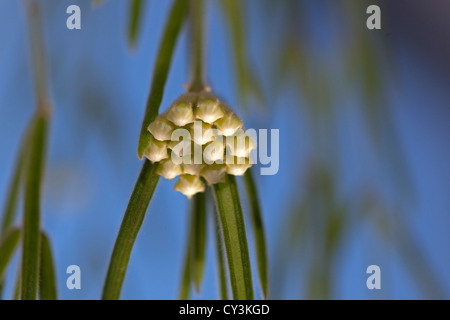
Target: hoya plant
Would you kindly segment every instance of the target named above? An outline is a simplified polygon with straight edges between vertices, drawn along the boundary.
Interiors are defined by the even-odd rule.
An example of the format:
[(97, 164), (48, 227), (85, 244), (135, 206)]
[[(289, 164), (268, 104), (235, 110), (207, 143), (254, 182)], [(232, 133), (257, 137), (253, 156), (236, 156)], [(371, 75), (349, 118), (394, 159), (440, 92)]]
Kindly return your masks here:
[[(260, 206), (258, 201), (257, 190), (251, 171), (257, 140), (248, 133), (235, 108), (226, 104), (226, 97), (218, 97), (207, 82), (204, 30), (207, 0), (174, 0), (165, 24), (153, 69), (153, 75), (137, 147), (137, 156), (142, 162), (142, 168), (130, 197), (115, 243), (103, 287), (101, 299), (119, 299), (132, 249), (146, 214), (157, 214), (147, 210), (157, 185), (161, 178), (177, 180), (173, 192), (181, 192), (190, 201), (190, 220), (179, 293), (179, 299), (188, 299), (193, 288), (200, 290), (204, 272), (207, 241), (215, 241), (220, 299), (249, 299), (269, 297), (266, 243)], [(28, 1), (27, 6), (36, 102), (35, 112), (23, 136), (2, 217), (0, 240), (0, 294), (6, 270), (16, 250), (22, 248), (14, 299), (57, 299), (56, 280), (50, 240), (44, 232), (41, 221), (42, 183), (45, 173), (47, 134), (52, 112), (52, 103), (48, 96), (46, 61), (37, 1)], [(176, 44), (182, 34), (188, 36), (191, 76), (185, 91), (180, 97), (172, 97), (171, 106), (161, 106), (165, 87)], [(244, 213), (241, 204), (241, 196), (249, 199), (249, 215), (254, 237), (256, 261), (261, 294), (255, 296), (251, 264)], [(145, 1), (129, 0), (130, 19), (128, 38), (131, 47), (135, 47), (138, 38), (142, 9)], [(21, 187), (24, 191), (22, 224), (15, 226)], [(239, 13), (232, 1), (223, 1), (224, 12), (230, 16)], [(231, 24), (237, 47), (242, 45), (235, 24)], [(214, 226), (215, 239), (208, 239), (207, 226)], [(242, 196), (236, 180), (241, 178), (246, 191)], [(246, 83), (245, 72), (238, 77), (241, 84)], [(207, 202), (213, 202), (215, 210), (208, 210)], [(238, 54), (236, 60), (242, 64), (242, 55)], [(166, 112), (160, 112), (160, 107), (166, 107)], [(187, 33), (180, 32), (186, 27)], [(208, 224), (209, 218), (215, 222)]]
[[(176, 0), (170, 12), (156, 60), (152, 82), (138, 144), (138, 157), (144, 159), (144, 163), (127, 207), (112, 255), (103, 291), (102, 299), (115, 299), (119, 298), (132, 248), (157, 184), (161, 176), (169, 180), (176, 179), (175, 189), (188, 197), (192, 203), (190, 229), (186, 243), (185, 264), (179, 298), (188, 299), (192, 283), (199, 290), (204, 273), (207, 220), (206, 200), (213, 197), (216, 210), (215, 214), (217, 258), (221, 299), (254, 299), (253, 282), (245, 224), (236, 177), (243, 176), (251, 206), (251, 219), (254, 230), (259, 278), (264, 299), (268, 297), (268, 279), (266, 245), (260, 208), (258, 203), (255, 184), (250, 169), (252, 162), (251, 152), (256, 146), (256, 141), (246, 134), (243, 123), (232, 108), (214, 94), (214, 88), (208, 87), (204, 50), (204, 24), (205, 4), (203, 0)], [(189, 27), (190, 59), (191, 78), (185, 93), (175, 99), (166, 112), (159, 114), (165, 84), (176, 42), (181, 30), (186, 23)], [(140, 6), (140, 1), (134, 1), (130, 42), (135, 41), (136, 27), (139, 23), (136, 11)], [(228, 280), (231, 285), (232, 295), (227, 292)]]

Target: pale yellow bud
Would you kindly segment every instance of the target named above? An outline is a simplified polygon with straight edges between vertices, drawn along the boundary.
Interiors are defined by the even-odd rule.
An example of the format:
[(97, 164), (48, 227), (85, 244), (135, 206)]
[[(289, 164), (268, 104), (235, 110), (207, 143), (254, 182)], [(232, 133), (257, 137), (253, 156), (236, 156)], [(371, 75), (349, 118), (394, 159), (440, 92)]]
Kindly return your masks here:
[(226, 138), (226, 145), (229, 147), (230, 155), (238, 157), (249, 157), (250, 151), (256, 148), (256, 142), (252, 138), (245, 134), (243, 130), (239, 130), (237, 134)]
[(198, 176), (200, 175), (200, 171), (205, 167), (205, 164), (194, 164), (192, 160), (191, 164), (183, 163), (183, 173), (186, 174), (194, 175)]
[(193, 122), (194, 122), (194, 117), (192, 103), (188, 100), (183, 98), (183, 96), (175, 102), (166, 112), (167, 119), (176, 125), (181, 127)]
[(223, 140), (219, 137), (215, 137), (217, 139), (207, 144), (203, 152), (204, 159), (207, 164), (211, 164), (214, 162), (219, 161), (223, 161), (224, 155), (224, 150), (225, 148)]
[(211, 165), (206, 166), (200, 171), (200, 175), (205, 178), (206, 182), (207, 181), (208, 185), (212, 185), (218, 183), (222, 183), (226, 182), (225, 176), (226, 172), (226, 168), (225, 165), (213, 164)]
[(224, 113), (220, 105), (219, 99), (211, 93), (202, 93), (199, 98), (197, 103), (196, 114), (196, 118), (210, 124), (223, 117)]
[(241, 120), (231, 111), (229, 111), (221, 118), (215, 121), (214, 125), (215, 124), (220, 134), (224, 135), (225, 136), (230, 136), (234, 134), (237, 130), (242, 128), (243, 124)]
[(226, 170), (228, 174), (231, 174), (237, 176), (243, 176), (246, 171), (246, 170), (252, 166), (248, 158), (241, 158), (229, 156), (226, 159)]
[(182, 169), (180, 164), (176, 164), (170, 159), (167, 160), (163, 160), (159, 163), (155, 173), (169, 180), (171, 180), (177, 176), (182, 174)]
[(145, 151), (144, 152), (144, 156), (152, 162), (152, 163), (161, 161), (161, 160), (169, 158), (168, 157), (167, 146), (166, 142), (157, 140), (152, 137), (151, 138), (149, 145)]
[(195, 143), (199, 145), (203, 145), (214, 140), (214, 132), (212, 129), (210, 124), (205, 123), (201, 121), (196, 121), (190, 126), (190, 130), (191, 138)]
[(174, 125), (169, 121), (162, 115), (159, 115), (148, 127), (148, 131), (151, 133), (154, 138), (160, 141), (172, 140), (171, 139), (172, 132), (174, 129)]
[(180, 192), (185, 195), (190, 199), (193, 195), (199, 192), (203, 192), (205, 189), (205, 187), (198, 176), (186, 174), (182, 174), (184, 175), (181, 175), (174, 188), (175, 190)]

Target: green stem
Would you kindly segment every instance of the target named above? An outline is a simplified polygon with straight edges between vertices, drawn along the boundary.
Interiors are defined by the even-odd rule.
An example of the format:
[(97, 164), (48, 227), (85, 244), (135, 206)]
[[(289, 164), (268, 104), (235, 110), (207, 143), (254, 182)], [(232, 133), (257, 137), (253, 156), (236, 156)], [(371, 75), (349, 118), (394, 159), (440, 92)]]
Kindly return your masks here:
[(147, 129), (150, 124), (157, 116), (159, 112), (159, 107), (161, 103), (168, 74), (177, 38), (184, 21), (188, 7), (188, 0), (176, 0), (171, 10), (165, 29), (158, 53), (155, 65), (150, 92), (147, 102), (144, 118), (142, 123), (138, 146), (138, 157), (142, 159), (145, 149), (149, 146), (151, 135)]
[(40, 266), (39, 289), (39, 296), (40, 300), (57, 300), (56, 278), (56, 274), (54, 268), (54, 264), (52, 251), (50, 241), (44, 232), (41, 232), (41, 253)]
[(41, 187), (45, 161), (47, 129), (47, 113), (38, 112), (35, 118), (29, 147), (30, 151), (26, 160), (25, 183), (25, 199), (24, 212), (23, 235), (22, 268), (22, 274), (21, 289), (22, 299), (29, 300), (35, 300), (37, 296), (40, 249), (40, 209)]
[(205, 61), (204, 34), (204, 0), (190, 0), (190, 12), (191, 52), (191, 78), (189, 91), (194, 92), (199, 92), (204, 91), (207, 86), (206, 83), (205, 69), (204, 65)]
[(21, 233), (20, 229), (16, 228), (14, 229), (10, 229), (2, 238), (0, 244), (0, 283), (3, 279), (4, 274), (9, 262), (13, 255), (19, 241)]
[(218, 215), (214, 213), (216, 228), (216, 241), (217, 249), (216, 249), (219, 279), (220, 297), (223, 300), (228, 300), (228, 289), (227, 284), (226, 267), (224, 259), (223, 241), (223, 237), (222, 232), (220, 227), (220, 223), (218, 219)]
[(219, 218), (227, 254), (227, 258), (229, 267), (230, 279), (234, 299), (239, 300), (253, 300), (253, 290), (251, 268), (244, 219), (240, 202), (235, 176), (227, 175), (225, 183), (218, 183), (213, 186), (217, 211)]
[(259, 277), (261, 284), (264, 299), (268, 298), (269, 291), (268, 270), (268, 263), (266, 243), (263, 221), (260, 207), (258, 199), (255, 181), (254, 181), (251, 170), (247, 170), (244, 176), (245, 183), (250, 204), (251, 218), (255, 243), (257, 260)]
[(146, 159), (130, 199), (116, 240), (106, 278), (104, 285), (102, 299), (109, 300), (113, 300), (119, 298), (122, 285), (126, 272), (129, 260), (134, 243), (143, 221), (149, 203), (160, 176), (155, 173), (158, 164), (153, 164)]
[(193, 227), (192, 249), (192, 275), (197, 293), (199, 293), (201, 284), (203, 278), (203, 274), (205, 262), (206, 234), (206, 227), (207, 223), (206, 218), (206, 200), (205, 193), (203, 192), (195, 195), (193, 201), (193, 210), (192, 215), (193, 219), (192, 223)]

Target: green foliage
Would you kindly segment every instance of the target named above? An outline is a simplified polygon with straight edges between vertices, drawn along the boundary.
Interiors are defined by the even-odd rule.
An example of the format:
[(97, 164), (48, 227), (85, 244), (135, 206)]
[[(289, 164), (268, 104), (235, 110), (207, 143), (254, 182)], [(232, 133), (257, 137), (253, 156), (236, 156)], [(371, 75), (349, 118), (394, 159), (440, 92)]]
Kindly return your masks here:
[(239, 300), (249, 300), (253, 299), (253, 289), (251, 268), (247, 240), (244, 218), (240, 202), (236, 181), (234, 176), (226, 175), (226, 183), (221, 183), (213, 185), (216, 206), (224, 239), (227, 256), (230, 279), (234, 299)]
[(122, 285), (126, 272), (129, 260), (134, 243), (141, 226), (149, 203), (157, 184), (160, 176), (155, 173), (157, 165), (152, 164), (149, 160), (145, 160), (144, 164), (135, 186), (126, 210), (124, 216), (116, 241), (111, 258), (103, 290), (102, 299), (107, 300), (113, 300), (119, 298)]

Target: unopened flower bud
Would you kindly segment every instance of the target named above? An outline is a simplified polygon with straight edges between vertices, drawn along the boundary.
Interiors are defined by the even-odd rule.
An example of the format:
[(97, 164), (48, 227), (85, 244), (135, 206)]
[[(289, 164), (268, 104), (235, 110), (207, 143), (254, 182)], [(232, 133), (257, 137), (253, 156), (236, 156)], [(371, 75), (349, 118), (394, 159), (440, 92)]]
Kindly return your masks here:
[(189, 164), (185, 163), (183, 163), (183, 173), (186, 174), (194, 175), (198, 176), (200, 175), (200, 171), (205, 167), (205, 164), (194, 164), (193, 161)]
[(234, 134), (237, 130), (242, 128), (243, 124), (241, 120), (231, 111), (229, 111), (221, 118), (215, 121), (214, 125), (215, 124), (220, 134), (224, 135), (225, 136), (230, 136)]
[(226, 138), (226, 145), (229, 147), (230, 155), (238, 157), (249, 157), (250, 151), (256, 148), (256, 142), (252, 138), (245, 134), (243, 130), (239, 130), (237, 134)]
[(226, 171), (226, 167), (223, 165), (215, 164), (210, 165), (206, 166), (200, 171), (200, 175), (205, 178), (206, 182), (207, 181), (208, 185), (212, 185), (218, 183), (222, 183), (226, 182), (225, 177)]
[(171, 139), (172, 132), (174, 129), (174, 125), (169, 121), (162, 115), (159, 115), (148, 127), (148, 131), (152, 134), (154, 138), (160, 141), (172, 140)]
[(237, 176), (243, 176), (246, 171), (246, 170), (252, 166), (248, 158), (241, 158), (229, 156), (226, 159), (226, 170), (228, 174), (231, 174)]
[(182, 175), (181, 175), (174, 188), (175, 190), (180, 192), (187, 196), (189, 199), (195, 194), (199, 192), (204, 192), (205, 188), (204, 184), (201, 182), (200, 177), (194, 175), (184, 174)]
[(149, 145), (145, 151), (144, 152), (144, 156), (152, 162), (152, 163), (161, 161), (162, 160), (168, 158), (167, 146), (166, 142), (157, 140), (153, 137), (152, 136)]
[(214, 95), (210, 93), (202, 93), (199, 97), (197, 104), (196, 113), (196, 118), (210, 124), (223, 117), (224, 113), (220, 105), (219, 99)]
[(214, 162), (219, 161), (223, 161), (224, 155), (224, 151), (225, 147), (224, 145), (223, 138), (219, 137), (215, 137), (217, 139), (207, 144), (203, 152), (205, 162), (208, 164), (212, 164)]
[(167, 119), (177, 126), (181, 127), (193, 122), (194, 122), (193, 103), (195, 100), (195, 95), (189, 93), (184, 94), (174, 102), (170, 108), (166, 111), (166, 115)]
[(179, 175), (180, 175), (184, 172), (183, 171), (180, 164), (176, 164), (170, 159), (166, 159), (168, 160), (163, 160), (159, 163), (155, 173), (169, 180), (171, 180)]
[(196, 121), (191, 125), (190, 130), (191, 138), (195, 143), (199, 145), (203, 145), (214, 140), (214, 133), (212, 129), (210, 124), (205, 123), (201, 121)]

